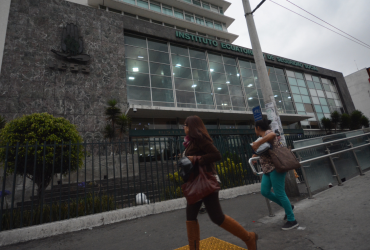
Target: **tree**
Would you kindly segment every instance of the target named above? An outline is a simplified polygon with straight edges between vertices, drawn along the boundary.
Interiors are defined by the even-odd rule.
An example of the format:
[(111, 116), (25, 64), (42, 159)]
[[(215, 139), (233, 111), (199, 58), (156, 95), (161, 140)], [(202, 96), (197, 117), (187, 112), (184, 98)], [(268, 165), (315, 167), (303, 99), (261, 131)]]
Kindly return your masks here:
[(122, 114), (118, 116), (117, 120), (118, 130), (119, 128), (120, 137), (122, 140), (122, 135), (126, 133), (128, 131), (129, 125), (131, 121), (130, 117), (124, 114)]
[(106, 109), (105, 113), (107, 121), (110, 121), (113, 131), (115, 131), (115, 125), (119, 116), (121, 113), (121, 109), (117, 107), (118, 102), (114, 99), (110, 100), (108, 100), (107, 105), (108, 103), (108, 107)]
[(331, 122), (334, 124), (335, 128), (335, 134), (338, 126), (338, 125), (340, 122), (341, 115), (336, 111), (335, 110), (332, 114), (331, 112)]
[(365, 116), (363, 115), (361, 118), (361, 125), (366, 128), (370, 127), (369, 126), (369, 119)]
[(356, 110), (352, 112), (350, 116), (351, 118), (351, 124), (350, 126), (351, 130), (361, 129), (362, 128), (361, 119), (363, 115), (362, 111)]
[[(118, 102), (114, 99), (107, 101), (108, 106), (105, 111), (106, 119), (111, 124), (107, 124), (104, 129), (103, 134), (104, 132), (104, 137), (110, 140), (111, 141), (116, 137), (117, 131), (118, 130), (121, 139), (123, 134), (127, 132), (129, 127), (130, 119), (127, 115), (123, 114), (122, 115), (121, 109), (117, 107)], [(115, 126), (118, 125), (118, 128)]]
[(5, 127), (6, 123), (6, 122), (5, 118), (0, 115), (0, 130)]
[(326, 133), (330, 132), (331, 128), (332, 130), (332, 123), (330, 119), (328, 118), (324, 117), (321, 119), (321, 123), (325, 130), (325, 131), (329, 131)]
[(341, 115), (341, 119), (340, 124), (341, 129), (349, 129), (351, 125), (351, 119), (350, 115), (349, 115), (345, 113)]
[(113, 128), (111, 124), (106, 124), (106, 127), (105, 125), (103, 133), (105, 138), (108, 139), (109, 139), (110, 142), (114, 139), (115, 135), (115, 130), (114, 132)]
[[(40, 197), (53, 178), (53, 174), (66, 174), (69, 170), (76, 171), (83, 163), (83, 151), (82, 138), (79, 134), (76, 127), (67, 120), (63, 118), (58, 118), (46, 113), (34, 113), (36, 114), (26, 115), (22, 117), (11, 121), (0, 131), (0, 161), (5, 161), (6, 153), (8, 153), (8, 161), (7, 174), (17, 174), (23, 176), (24, 174), (36, 184), (38, 189), (38, 196)], [(18, 152), (17, 151), (17, 143), (19, 143)], [(7, 144), (9, 144), (8, 152), (7, 152)], [(44, 147), (44, 143), (49, 146)], [(18, 159), (15, 158), (18, 153)], [(14, 164), (17, 160), (17, 165)], [(56, 145), (54, 149), (54, 142)]]

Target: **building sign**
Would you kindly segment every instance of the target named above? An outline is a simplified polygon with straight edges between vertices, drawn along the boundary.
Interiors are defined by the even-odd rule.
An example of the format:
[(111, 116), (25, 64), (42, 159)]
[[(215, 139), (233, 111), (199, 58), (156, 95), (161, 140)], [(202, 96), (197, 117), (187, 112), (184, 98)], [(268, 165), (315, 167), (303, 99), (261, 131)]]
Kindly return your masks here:
[[(49, 64), (49, 69), (57, 69), (61, 71), (65, 71), (68, 69), (72, 72), (76, 72), (89, 73), (89, 68), (86, 64), (90, 59), (90, 55), (83, 54), (84, 44), (83, 46), (83, 41), (81, 36), (79, 36), (78, 28), (74, 23), (69, 23), (62, 29), (61, 40), (61, 52), (54, 49), (51, 50), (53, 53), (66, 60), (74, 62), (73, 63), (59, 62), (57, 63), (53, 62)], [(75, 63), (83, 63), (81, 65)]]
[[(225, 43), (210, 39), (191, 34), (186, 33), (178, 31), (174, 31), (176, 32), (176, 37), (181, 38), (185, 40), (196, 42), (214, 47), (218, 47), (220, 43), (221, 50), (222, 49), (229, 50), (243, 54), (253, 56), (253, 51), (250, 49), (245, 48), (230, 44)], [(318, 71), (317, 67), (307, 64), (305, 64), (291, 60), (283, 58), (272, 56), (274, 55), (264, 54), (265, 59), (266, 59), (270, 61), (275, 61), (286, 64), (298, 67), (304, 68), (309, 70)]]

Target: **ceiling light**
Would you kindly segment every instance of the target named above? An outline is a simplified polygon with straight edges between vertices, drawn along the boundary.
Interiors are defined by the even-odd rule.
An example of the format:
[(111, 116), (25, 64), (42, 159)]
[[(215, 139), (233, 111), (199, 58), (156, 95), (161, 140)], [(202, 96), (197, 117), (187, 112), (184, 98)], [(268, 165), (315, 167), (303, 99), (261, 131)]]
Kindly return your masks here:
[(134, 80), (136, 78), (134, 77), (129, 77), (129, 80)]
[(237, 76), (240, 76), (238, 73)]
[(278, 97), (278, 95), (274, 95), (274, 97)]
[(137, 148), (133, 149), (136, 151), (137, 151)]
[(228, 84), (230, 84), (230, 81), (225, 82)]
[(176, 64), (176, 67), (181, 67), (183, 65), (179, 64)]
[(291, 99), (290, 95), (288, 98), (289, 99)]
[(133, 67), (133, 72), (138, 72), (139, 70), (139, 68), (135, 67), (134, 69)]
[(247, 98), (250, 100), (251, 100), (254, 98), (252, 97)]
[(193, 87), (191, 88), (194, 88), (198, 86), (195, 84), (191, 86)]
[(252, 87), (253, 85), (254, 84), (250, 84), (246, 87)]
[(219, 87), (218, 90), (221, 90), (223, 88)]
[(138, 56), (139, 59), (145, 58), (142, 56)]
[(281, 102), (281, 100), (278, 101)]
[(211, 72), (215, 71), (213, 70), (215, 69), (210, 69)]

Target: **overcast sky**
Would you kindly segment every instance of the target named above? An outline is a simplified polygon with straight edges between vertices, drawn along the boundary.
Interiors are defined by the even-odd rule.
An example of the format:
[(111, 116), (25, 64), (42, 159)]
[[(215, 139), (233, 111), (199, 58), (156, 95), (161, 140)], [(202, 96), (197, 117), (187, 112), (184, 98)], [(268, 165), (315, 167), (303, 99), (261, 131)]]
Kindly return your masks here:
[[(254, 14), (254, 18), (263, 52), (269, 53), (283, 57), (329, 69), (341, 72), (345, 76), (354, 72), (357, 70), (354, 60), (356, 60), (359, 69), (370, 67), (370, 50), (301, 17), (267, 0)], [(370, 0), (290, 0), (290, 1), (324, 20), (354, 37), (370, 45), (370, 16), (369, 12), (370, 8)], [(241, 46), (251, 48), (251, 45), (243, 10), (242, 0), (227, 0), (232, 3), (225, 14), (236, 19), (232, 25), (228, 28), (229, 32), (239, 35), (239, 38), (233, 43)], [(315, 21), (330, 27), (314, 17), (296, 7), (285, 0), (273, 0), (276, 2)], [(251, 8), (254, 9), (261, 0), (250, 0)]]

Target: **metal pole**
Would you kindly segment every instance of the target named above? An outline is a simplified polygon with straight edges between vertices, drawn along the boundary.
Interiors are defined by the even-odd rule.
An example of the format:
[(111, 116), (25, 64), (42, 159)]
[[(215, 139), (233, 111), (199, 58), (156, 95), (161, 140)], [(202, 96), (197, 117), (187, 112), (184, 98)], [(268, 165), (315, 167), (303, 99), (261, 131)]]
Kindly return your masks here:
[[(268, 74), (267, 69), (258, 36), (249, 0), (243, 0), (243, 4), (245, 16), (247, 24), (252, 47), (253, 53), (258, 75), (264, 102), (268, 119), (272, 121), (271, 126), (273, 132), (279, 132), (280, 136), (280, 143), (286, 146), (286, 142), (283, 129), (276, 104), (272, 88)], [(286, 190), (289, 190), (288, 195), (294, 195), (299, 192), (298, 186), (296, 182), (295, 178), (291, 178), (287, 177), (287, 183), (290, 187)], [(262, 2), (258, 7), (264, 3)]]
[[(355, 150), (352, 150), (354, 156), (356, 161), (358, 170), (359, 170), (360, 176), (361, 176), (365, 175), (362, 170), (358, 159), (356, 154)], [(350, 141), (349, 145), (352, 149), (353, 147), (353, 145)]]
[[(268, 200), (265, 196), (265, 200), (269, 211), (269, 217), (274, 217), (275, 215), (272, 210), (271, 205), (269, 199)], [(261, 165), (257, 164), (258, 171), (260, 172), (262, 171), (260, 166)], [(262, 184), (262, 175), (259, 175), (259, 177)]]
[[(332, 156), (329, 156), (329, 159), (333, 170), (335, 174), (334, 176), (336, 177), (338, 184), (338, 186), (342, 186), (343, 185), (338, 173), (333, 160)], [(328, 147), (327, 148), (326, 146), (327, 150), (325, 150), (329, 155), (330, 153), (330, 151)]]
[(253, 51), (254, 59), (255, 61), (262, 92), (264, 101), (266, 103), (274, 102), (275, 107), (276, 109), (276, 105), (271, 85), (268, 74), (267, 69), (264, 58), (259, 40), (258, 35), (253, 17), (251, 13), (251, 9), (250, 5), (249, 0), (243, 0), (243, 5), (248, 28), (250, 38)]

